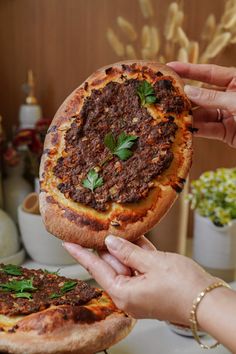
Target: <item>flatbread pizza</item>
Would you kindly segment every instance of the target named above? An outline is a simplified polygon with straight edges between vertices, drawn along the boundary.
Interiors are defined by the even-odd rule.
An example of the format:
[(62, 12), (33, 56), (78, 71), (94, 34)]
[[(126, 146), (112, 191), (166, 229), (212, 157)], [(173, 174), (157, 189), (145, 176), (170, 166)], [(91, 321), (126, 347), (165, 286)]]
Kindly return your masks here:
[(154, 62), (142, 61), (128, 61), (101, 68), (93, 74), (68, 97), (57, 112), (47, 134), (40, 172), (41, 190), (40, 197), (41, 213), (48, 231), (61, 239), (91, 248), (104, 248), (104, 238), (109, 234), (120, 236), (133, 241), (153, 227), (168, 211), (182, 189), (191, 164), (192, 156), (192, 116), (190, 103), (183, 91), (182, 81), (172, 69), (167, 66)]
[(108, 348), (126, 336), (134, 326), (135, 320), (117, 308), (107, 294), (102, 290), (90, 287), (86, 282), (66, 278), (44, 270), (31, 270), (17, 266), (0, 264), (0, 353), (27, 354), (93, 354)]

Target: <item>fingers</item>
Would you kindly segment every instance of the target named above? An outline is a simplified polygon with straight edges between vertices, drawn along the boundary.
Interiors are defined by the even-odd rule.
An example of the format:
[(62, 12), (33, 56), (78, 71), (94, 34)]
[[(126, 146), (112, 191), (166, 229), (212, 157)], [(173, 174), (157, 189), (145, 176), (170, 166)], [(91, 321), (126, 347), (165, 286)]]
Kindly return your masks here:
[(145, 273), (149, 269), (150, 265), (150, 256), (151, 258), (150, 252), (147, 252), (147, 250), (143, 249), (136, 245), (124, 239), (118, 237), (112, 236), (108, 236), (105, 240), (106, 245), (110, 253), (118, 259), (121, 263), (142, 273)]
[(224, 92), (212, 90), (186, 85), (184, 88), (185, 92), (190, 100), (196, 104), (201, 106), (205, 108), (213, 108), (217, 109), (217, 108), (225, 110), (232, 111), (232, 113), (235, 109), (236, 92)]
[(195, 134), (199, 137), (202, 137), (211, 139), (215, 139), (219, 140), (224, 141), (226, 133), (225, 127), (222, 123), (200, 122), (195, 122), (194, 125), (198, 130), (197, 134)]
[(144, 249), (152, 251), (156, 251), (156, 249), (154, 245), (144, 236), (141, 236), (135, 243), (135, 244)]
[(95, 280), (105, 289), (109, 289), (114, 282), (117, 275), (115, 271), (108, 263), (103, 260), (97, 255), (87, 250), (78, 245), (71, 243), (66, 242), (62, 244), (66, 250), (85, 268), (86, 268)]
[(216, 109), (206, 109), (201, 107), (197, 107), (193, 112), (194, 128), (197, 121), (198, 122), (218, 122), (219, 120), (218, 113)]
[(236, 68), (230, 68), (209, 64), (193, 64), (177, 62), (173, 62), (166, 64), (174, 70), (182, 77), (194, 80), (196, 80), (219, 86), (228, 86), (231, 81), (235, 76), (236, 72)]
[(107, 252), (99, 252), (100, 257), (107, 263), (115, 270), (117, 274), (122, 275), (129, 276), (133, 275), (131, 273), (131, 269), (128, 267), (122, 264), (119, 260), (109, 253)]

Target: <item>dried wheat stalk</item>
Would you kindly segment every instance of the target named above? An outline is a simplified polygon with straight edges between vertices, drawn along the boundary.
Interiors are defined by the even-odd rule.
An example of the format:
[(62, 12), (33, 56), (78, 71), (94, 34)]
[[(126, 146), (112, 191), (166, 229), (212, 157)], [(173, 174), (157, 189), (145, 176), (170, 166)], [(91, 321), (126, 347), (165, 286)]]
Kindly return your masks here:
[(184, 28), (184, 17), (183, 4), (180, 0), (171, 2), (168, 7), (163, 33), (154, 25), (152, 19), (154, 12), (152, 4), (152, 0), (139, 0), (140, 9), (145, 19), (145, 22), (141, 30), (140, 44), (137, 42), (138, 34), (131, 22), (120, 15), (117, 19), (117, 23), (120, 30), (125, 34), (128, 43), (122, 43), (118, 36), (112, 29), (108, 29), (107, 34), (108, 41), (117, 55), (121, 57), (132, 59), (140, 57), (147, 59), (159, 60), (160, 62), (164, 62), (178, 59), (185, 62), (188, 61), (192, 63), (207, 63), (223, 52), (228, 45), (236, 44), (236, 0), (226, 0), (223, 13), (218, 24), (213, 13), (208, 15), (204, 24), (201, 36), (198, 40), (193, 40), (189, 38)]
[(224, 29), (229, 30), (235, 26), (236, 24), (236, 6), (234, 6), (234, 7), (225, 13), (222, 18), (222, 25)]
[(201, 62), (205, 61), (205, 59), (211, 59), (215, 57), (227, 46), (229, 42), (231, 37), (231, 33), (229, 32), (224, 32), (224, 33), (217, 35), (213, 40), (207, 47), (205, 51), (202, 55)]
[(160, 48), (160, 35), (158, 30), (157, 27), (153, 26), (151, 28), (151, 33), (150, 31), (151, 37), (151, 45), (152, 55), (154, 59), (157, 54)]
[(140, 4), (141, 11), (145, 19), (147, 19), (153, 16), (154, 14), (154, 13), (151, 1), (149, 0), (139, 0), (139, 4)]
[(189, 62), (192, 63), (198, 63), (199, 59), (199, 43), (196, 41), (191, 41), (189, 44), (188, 50), (188, 54)]
[(180, 61), (185, 63), (189, 62), (188, 53), (187, 49), (183, 47), (181, 47), (178, 52), (177, 58), (179, 62)]
[(151, 46), (151, 27), (147, 25), (145, 25), (144, 27), (143, 25), (141, 39), (143, 49), (144, 48), (150, 48)]
[(176, 31), (177, 35), (177, 41), (181, 47), (187, 48), (189, 45), (189, 40), (186, 34), (182, 28), (180, 27), (178, 27)]
[(137, 56), (137, 54), (134, 47), (130, 44), (129, 43), (126, 47), (126, 52), (128, 60), (129, 59), (135, 59), (139, 58)]
[(117, 55), (117, 56), (122, 57), (123, 57), (125, 52), (123, 43), (120, 41), (118, 37), (110, 27), (107, 31), (107, 38), (111, 46)]
[(202, 39), (207, 41), (211, 41), (213, 37), (216, 30), (216, 21), (215, 16), (214, 14), (210, 14), (207, 18), (207, 19), (203, 28), (203, 30), (201, 36)]
[(123, 17), (122, 16), (118, 16), (117, 18), (117, 22), (119, 26), (124, 33), (130, 41), (134, 41), (136, 40), (138, 36), (136, 31), (135, 30), (133, 25)]
[(164, 35), (166, 39), (166, 40), (170, 40), (173, 38), (174, 34), (175, 27), (176, 23), (176, 19), (178, 12), (178, 6), (177, 2), (174, 2), (169, 5), (167, 13), (167, 17), (164, 30)]

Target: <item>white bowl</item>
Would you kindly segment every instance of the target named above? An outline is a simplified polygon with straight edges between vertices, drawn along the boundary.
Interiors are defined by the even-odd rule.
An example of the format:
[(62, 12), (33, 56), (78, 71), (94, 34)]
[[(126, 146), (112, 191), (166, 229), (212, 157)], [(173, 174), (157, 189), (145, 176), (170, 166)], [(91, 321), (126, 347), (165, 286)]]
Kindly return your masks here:
[(23, 261), (24, 263), (25, 255), (25, 251), (22, 247), (22, 249), (16, 253), (13, 254), (9, 256), (0, 258), (0, 263), (7, 264), (22, 265)]
[(43, 223), (41, 216), (28, 213), (22, 210), (22, 206), (18, 206), (18, 213), (19, 225), (23, 243), (26, 250), (30, 257), (34, 260), (40, 263), (51, 265), (62, 265), (75, 264), (76, 262), (68, 253), (62, 246), (62, 241), (53, 236), (47, 232)]

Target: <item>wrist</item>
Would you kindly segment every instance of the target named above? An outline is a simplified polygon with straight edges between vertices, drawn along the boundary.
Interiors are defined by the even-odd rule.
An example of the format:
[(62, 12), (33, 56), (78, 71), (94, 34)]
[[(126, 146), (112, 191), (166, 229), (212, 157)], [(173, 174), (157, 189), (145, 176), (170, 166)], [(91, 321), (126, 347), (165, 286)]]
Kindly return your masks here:
[(199, 305), (198, 309), (197, 316), (199, 327), (201, 329), (209, 333), (210, 333), (209, 328), (211, 328), (216, 314), (217, 309), (220, 303), (225, 304), (223, 303), (227, 303), (228, 295), (232, 290), (228, 288), (224, 287), (219, 287), (210, 292), (204, 297)]

